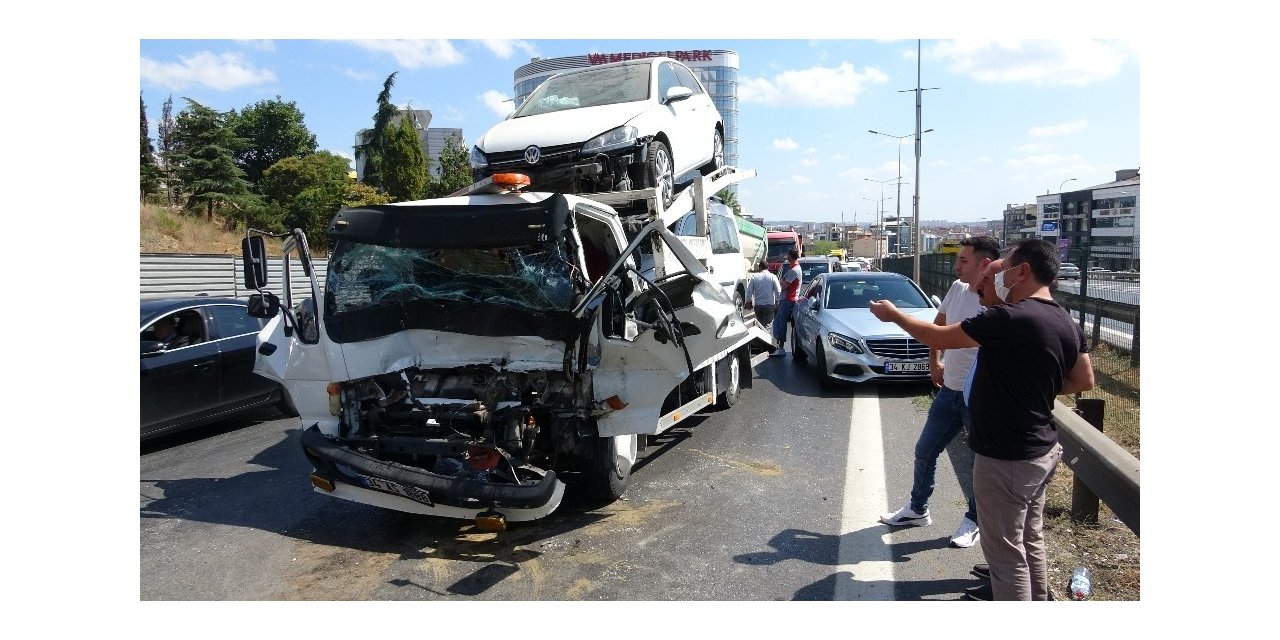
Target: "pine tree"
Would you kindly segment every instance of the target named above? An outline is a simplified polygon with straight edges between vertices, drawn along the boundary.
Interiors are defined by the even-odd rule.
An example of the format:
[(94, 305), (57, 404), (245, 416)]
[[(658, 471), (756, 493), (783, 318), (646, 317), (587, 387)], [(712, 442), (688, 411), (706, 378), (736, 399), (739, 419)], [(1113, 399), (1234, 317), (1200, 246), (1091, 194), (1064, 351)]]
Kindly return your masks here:
[(174, 156), (179, 161), (178, 178), (186, 192), (190, 194), (186, 206), (189, 210), (204, 205), (208, 221), (212, 219), (215, 207), (229, 204), (240, 206), (249, 201), (250, 185), (244, 178), (244, 172), (235, 164), (234, 151), (244, 143), (235, 137), (227, 122), (228, 114), (215, 111), (189, 98), (185, 98), (189, 107), (178, 115), (174, 135), (180, 149)]
[(390, 102), (390, 95), (397, 72), (392, 72), (385, 81), (383, 89), (377, 97), (377, 111), (374, 115), (374, 128), (361, 132), (364, 136), (364, 143), (356, 146), (355, 151), (358, 163), (360, 158), (364, 158), (363, 182), (377, 188), (385, 188), (382, 175), (385, 150), (394, 117), (400, 113), (400, 109)]
[(161, 118), (158, 124), (159, 157), (161, 171), (167, 195), (167, 204), (172, 205), (177, 202), (177, 180), (176, 171), (177, 163), (175, 156), (178, 150), (177, 142), (174, 136), (176, 125), (173, 115), (173, 98), (170, 94), (163, 104)]
[(414, 118), (401, 118), (399, 126), (392, 129), (385, 144), (382, 172), (382, 178), (385, 190), (395, 201), (417, 200), (425, 195), (428, 181), (427, 160), (421, 146), (421, 140)]
[(145, 103), (140, 94), (140, 200), (145, 201), (150, 196), (158, 192), (160, 183), (160, 170), (156, 163), (154, 146), (149, 135), (149, 127)]

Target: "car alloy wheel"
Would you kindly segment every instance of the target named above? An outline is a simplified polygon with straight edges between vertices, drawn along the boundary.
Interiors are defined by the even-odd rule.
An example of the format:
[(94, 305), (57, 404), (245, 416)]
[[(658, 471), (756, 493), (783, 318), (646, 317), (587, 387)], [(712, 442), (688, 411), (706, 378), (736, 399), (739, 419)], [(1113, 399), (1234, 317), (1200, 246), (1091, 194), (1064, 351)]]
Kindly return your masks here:
[(716, 171), (725, 166), (723, 134), (716, 128), (713, 138), (713, 151), (712, 158), (701, 169), (702, 175), (708, 175)]
[(670, 205), (674, 198), (674, 186), (673, 161), (667, 146), (659, 140), (655, 140), (650, 143), (648, 153), (648, 160), (646, 168), (646, 188), (651, 187), (656, 189), (657, 195), (661, 198), (664, 207)]

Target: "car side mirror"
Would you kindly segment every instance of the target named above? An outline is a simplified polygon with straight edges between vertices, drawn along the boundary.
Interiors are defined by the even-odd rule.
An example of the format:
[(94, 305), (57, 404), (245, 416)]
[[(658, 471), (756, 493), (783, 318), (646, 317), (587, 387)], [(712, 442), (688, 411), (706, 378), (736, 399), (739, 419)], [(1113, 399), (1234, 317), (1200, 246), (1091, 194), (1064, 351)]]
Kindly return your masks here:
[(279, 311), (280, 307), (280, 300), (275, 294), (268, 292), (250, 295), (247, 301), (247, 313), (250, 317), (268, 319), (275, 317)]
[(671, 103), (691, 97), (693, 94), (692, 90), (687, 87), (681, 86), (676, 86), (669, 89), (668, 90), (665, 97), (665, 103)]
[(936, 294), (930, 295), (930, 300), (934, 303), (935, 307), (941, 307), (942, 302)]
[(248, 236), (242, 240), (242, 264), (244, 275), (244, 284), (247, 289), (258, 290), (267, 285), (268, 281), (267, 270), (267, 256), (264, 237), (260, 236)]
[(142, 357), (146, 357), (159, 355), (165, 351), (165, 343), (160, 341), (154, 341), (142, 340), (140, 343), (140, 353)]
[(808, 307), (812, 311), (818, 311), (821, 307), (821, 302), (818, 297), (814, 297), (809, 299)]

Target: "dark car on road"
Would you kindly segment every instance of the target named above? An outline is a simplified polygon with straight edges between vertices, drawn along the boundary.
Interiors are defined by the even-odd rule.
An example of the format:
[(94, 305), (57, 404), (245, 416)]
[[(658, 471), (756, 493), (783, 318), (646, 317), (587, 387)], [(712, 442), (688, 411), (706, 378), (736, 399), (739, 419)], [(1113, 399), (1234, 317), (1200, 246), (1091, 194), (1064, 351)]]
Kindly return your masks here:
[(145, 299), (140, 301), (140, 409), (141, 437), (145, 439), (212, 422), (245, 410), (274, 404), (287, 414), (295, 415), (289, 399), (279, 384), (253, 372), (257, 335), (263, 325), (261, 320), (248, 316), (246, 302), (237, 299), (198, 296), (189, 298)]

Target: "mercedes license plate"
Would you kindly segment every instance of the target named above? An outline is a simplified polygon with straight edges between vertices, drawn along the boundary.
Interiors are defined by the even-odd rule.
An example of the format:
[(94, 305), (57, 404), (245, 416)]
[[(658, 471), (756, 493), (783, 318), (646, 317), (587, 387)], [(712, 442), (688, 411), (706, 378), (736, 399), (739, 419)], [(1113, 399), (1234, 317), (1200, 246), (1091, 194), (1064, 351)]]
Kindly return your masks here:
[(430, 506), (435, 506), (427, 492), (416, 487), (406, 486), (399, 483), (381, 478), (359, 475), (366, 488), (373, 490), (396, 495)]
[(929, 372), (929, 362), (890, 362), (885, 364), (885, 373), (906, 372)]

